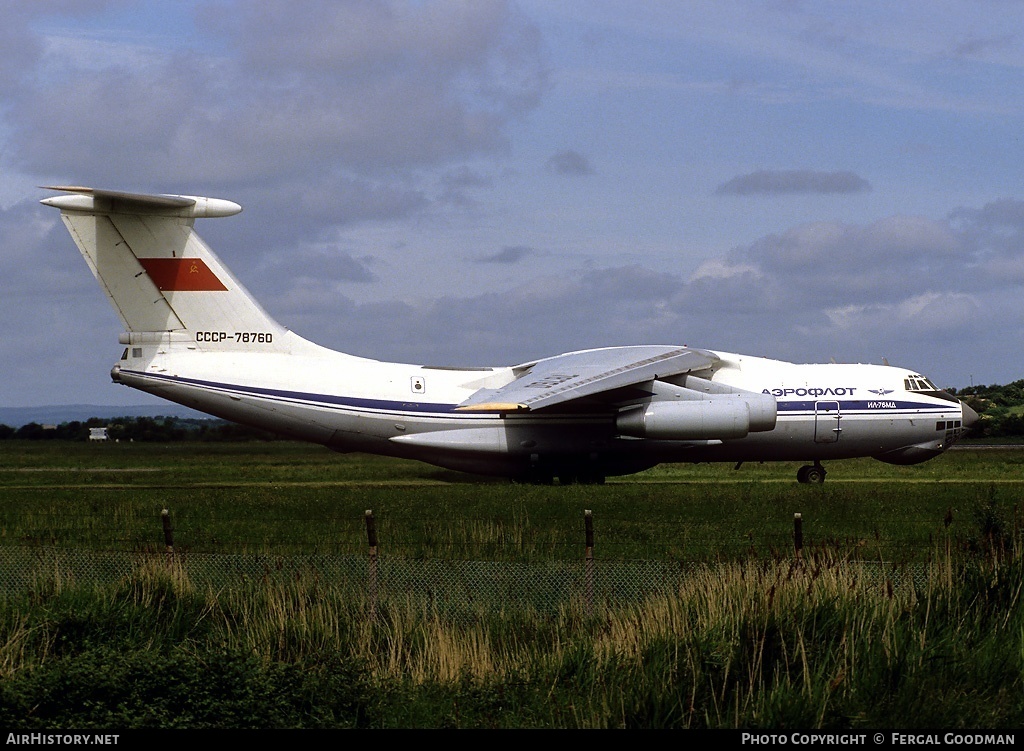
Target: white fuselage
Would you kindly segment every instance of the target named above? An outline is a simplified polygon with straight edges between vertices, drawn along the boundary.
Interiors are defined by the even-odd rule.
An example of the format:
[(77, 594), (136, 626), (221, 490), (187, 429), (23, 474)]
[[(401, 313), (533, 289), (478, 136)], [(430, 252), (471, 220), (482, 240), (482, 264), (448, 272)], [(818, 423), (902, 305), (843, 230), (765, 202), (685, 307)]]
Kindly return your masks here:
[[(656, 440), (623, 435), (616, 427), (616, 413), (606, 405), (590, 410), (514, 413), (470, 413), (455, 411), (457, 406), (480, 388), (499, 388), (515, 379), (512, 367), (457, 369), (381, 362), (330, 351), (295, 337), (297, 346), (291, 352), (227, 351), (167, 340), (131, 348), (113, 372), (116, 381), (223, 418), (346, 451), (360, 451), (411, 458), (458, 470), (514, 476), (545, 466), (557, 475), (565, 466), (590, 466), (604, 475), (626, 474), (664, 462), (793, 460), (806, 461), (871, 456), (895, 463), (917, 463), (944, 451), (965, 428), (962, 403), (942, 392), (907, 390), (908, 371), (897, 367), (854, 364), (798, 364), (716, 351), (721, 363), (703, 378), (717, 386), (775, 396), (778, 416), (774, 429), (725, 440)], [(618, 407), (670, 398), (654, 392), (625, 398)]]

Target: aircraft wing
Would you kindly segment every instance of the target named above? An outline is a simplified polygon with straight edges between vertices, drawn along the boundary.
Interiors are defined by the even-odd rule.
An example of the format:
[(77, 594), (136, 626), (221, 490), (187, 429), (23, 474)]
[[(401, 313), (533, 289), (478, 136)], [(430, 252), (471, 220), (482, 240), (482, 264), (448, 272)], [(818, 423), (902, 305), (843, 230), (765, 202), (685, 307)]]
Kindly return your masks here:
[(703, 370), (713, 365), (719, 358), (711, 352), (683, 347), (651, 345), (643, 345), (588, 350), (564, 354), (519, 367), (523, 372), (515, 381), (496, 389), (481, 389), (457, 406), (457, 411), (532, 411), (617, 389), (674, 375)]

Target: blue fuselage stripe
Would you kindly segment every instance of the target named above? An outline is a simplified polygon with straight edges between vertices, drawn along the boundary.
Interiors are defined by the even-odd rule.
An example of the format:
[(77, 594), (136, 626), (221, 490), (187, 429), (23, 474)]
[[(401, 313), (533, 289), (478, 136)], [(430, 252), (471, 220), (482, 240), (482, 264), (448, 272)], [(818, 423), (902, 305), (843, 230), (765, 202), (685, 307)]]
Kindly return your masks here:
[[(901, 415), (928, 412), (942, 413), (952, 411), (959, 411), (959, 403), (937, 404), (933, 402), (899, 401), (893, 400), (885, 402), (885, 406), (879, 406), (878, 400), (839, 400), (826, 400), (824, 404), (839, 404), (838, 411), (840, 415), (847, 415), (851, 413), (866, 414), (896, 414)], [(777, 400), (777, 409), (780, 414), (817, 414), (823, 416), (834, 415), (836, 410), (825, 410), (821, 400), (794, 401)]]
[[(458, 404), (361, 398), (345, 396), (249, 386), (160, 374), (123, 370), (125, 375), (237, 394), (336, 408), (348, 408), (390, 412), (433, 414), (453, 414)], [(839, 416), (871, 415), (899, 417), (918, 416), (928, 413), (945, 413), (958, 410), (959, 404), (890, 400), (880, 407), (878, 400), (823, 400), (828, 404), (838, 404), (838, 410), (822, 410), (822, 400), (777, 400), (778, 415), (791, 417), (804, 416), (834, 417), (838, 411)]]
[(205, 380), (133, 371), (121, 371), (129, 375), (232, 393), (296, 402), (304, 402), (324, 406), (360, 408), (392, 412), (452, 413), (457, 405), (452, 404), (358, 398), (327, 394), (321, 394), (287, 390), (238, 385)]

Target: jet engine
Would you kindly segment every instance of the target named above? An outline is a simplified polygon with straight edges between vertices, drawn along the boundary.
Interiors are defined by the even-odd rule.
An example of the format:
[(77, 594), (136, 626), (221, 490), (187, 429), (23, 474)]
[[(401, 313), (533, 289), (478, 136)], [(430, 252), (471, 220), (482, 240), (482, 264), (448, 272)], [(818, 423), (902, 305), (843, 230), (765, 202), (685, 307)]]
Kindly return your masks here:
[(625, 409), (616, 417), (616, 427), (624, 435), (651, 439), (674, 440), (734, 439), (745, 437), (748, 433), (772, 430), (776, 426), (777, 410), (775, 399), (769, 395), (753, 394), (741, 397), (735, 395), (679, 401), (657, 401)]

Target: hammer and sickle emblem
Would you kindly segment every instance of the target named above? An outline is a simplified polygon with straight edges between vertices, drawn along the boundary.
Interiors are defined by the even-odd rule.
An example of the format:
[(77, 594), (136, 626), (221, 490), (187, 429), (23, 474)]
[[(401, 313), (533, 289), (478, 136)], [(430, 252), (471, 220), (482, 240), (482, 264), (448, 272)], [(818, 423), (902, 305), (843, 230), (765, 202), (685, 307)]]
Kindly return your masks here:
[(199, 273), (198, 265), (194, 262), (193, 262), (190, 267), (190, 272), (188, 273)]

